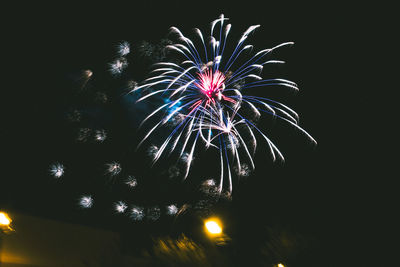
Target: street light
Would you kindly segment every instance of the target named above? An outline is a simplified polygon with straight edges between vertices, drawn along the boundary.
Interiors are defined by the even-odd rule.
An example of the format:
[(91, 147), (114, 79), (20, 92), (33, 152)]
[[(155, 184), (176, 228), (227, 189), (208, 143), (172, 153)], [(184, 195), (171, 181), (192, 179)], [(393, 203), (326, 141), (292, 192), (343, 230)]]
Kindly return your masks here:
[(210, 235), (220, 235), (222, 232), (221, 221), (216, 218), (211, 218), (205, 221), (205, 227), (206, 229)]
[(12, 231), (12, 228), (10, 226), (12, 221), (8, 214), (4, 212), (0, 212), (0, 229), (5, 232), (8, 231)]
[(216, 244), (219, 245), (226, 245), (231, 239), (228, 235), (223, 232), (222, 221), (215, 217), (213, 217), (204, 221), (204, 226), (206, 231), (205, 231), (210, 240)]

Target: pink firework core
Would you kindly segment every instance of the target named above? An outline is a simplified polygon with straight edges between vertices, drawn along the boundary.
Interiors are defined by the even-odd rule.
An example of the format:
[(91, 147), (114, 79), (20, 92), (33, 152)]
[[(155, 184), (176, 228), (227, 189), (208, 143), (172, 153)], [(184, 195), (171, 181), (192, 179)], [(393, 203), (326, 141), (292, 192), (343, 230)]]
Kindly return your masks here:
[(224, 90), (224, 85), (225, 77), (223, 73), (217, 70), (214, 73), (212, 70), (208, 69), (203, 72), (199, 73), (198, 72), (198, 76), (199, 82), (195, 84), (205, 95), (212, 99), (216, 97), (217, 96), (219, 96), (220, 92)]

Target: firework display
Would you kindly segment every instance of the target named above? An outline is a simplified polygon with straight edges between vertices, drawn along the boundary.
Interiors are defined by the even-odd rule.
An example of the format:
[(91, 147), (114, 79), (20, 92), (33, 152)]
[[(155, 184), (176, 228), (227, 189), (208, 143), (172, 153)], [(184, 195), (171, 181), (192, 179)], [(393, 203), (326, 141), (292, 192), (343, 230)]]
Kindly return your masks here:
[[(179, 216), (190, 209), (206, 216), (217, 202), (231, 201), (234, 180), (249, 176), (256, 167), (255, 160), (258, 143), (269, 153), (272, 161), (284, 160), (283, 154), (271, 139), (260, 121), (262, 117), (279, 119), (305, 136), (312, 143), (316, 143), (312, 136), (300, 127), (298, 114), (286, 105), (267, 97), (269, 88), (277, 87), (297, 91), (297, 84), (284, 78), (262, 78), (265, 65), (283, 64), (281, 60), (273, 59), (274, 51), (286, 46), (291, 46), (293, 42), (286, 42), (267, 49), (253, 52), (253, 46), (246, 43), (250, 36), (260, 25), (250, 26), (235, 42), (236, 37), (230, 37), (231, 24), (227, 24), (228, 18), (222, 15), (211, 23), (210, 32), (206, 35), (199, 29), (195, 29), (194, 38), (189, 39), (176, 27), (171, 27), (171, 34), (178, 39), (176, 43), (164, 38), (156, 46), (143, 40), (136, 48), (124, 40), (115, 46), (115, 53), (106, 66), (106, 83), (90, 70), (81, 71), (77, 80), (77, 95), (90, 98), (88, 108), (82, 99), (67, 111), (65, 118), (74, 128), (72, 140), (92, 151), (99, 160), (94, 168), (84, 172), (90, 176), (98, 170), (94, 182), (101, 182), (105, 180), (110, 192), (117, 188), (121, 194), (115, 194), (109, 202), (114, 213), (128, 217), (133, 222), (154, 222), (164, 217)], [(156, 185), (147, 182), (142, 173), (136, 173), (134, 161), (129, 161), (129, 152), (119, 151), (120, 156), (102, 155), (102, 147), (112, 147), (121, 139), (104, 122), (106, 117), (102, 112), (116, 103), (123, 103), (137, 124), (133, 127), (139, 138), (137, 147), (143, 147), (142, 151), (134, 151), (153, 164), (163, 161), (166, 165), (161, 172), (167, 182), (173, 183), (181, 178), (184, 180), (189, 177), (194, 163), (203, 160), (199, 150), (212, 152), (212, 160), (218, 168), (208, 168), (213, 172), (199, 178), (191, 188), (197, 190), (192, 199), (168, 199), (146, 205), (137, 195), (148, 189), (154, 190)], [(131, 54), (139, 54), (153, 64), (147, 77), (141, 82), (137, 82), (130, 77)], [(100, 206), (101, 195), (90, 187), (79, 191), (78, 207), (86, 209)], [(49, 168), (50, 175), (56, 178), (63, 177), (66, 165), (70, 176), (70, 163), (52, 163)], [(122, 141), (127, 148), (133, 145)], [(168, 157), (177, 157), (175, 162)], [(98, 179), (103, 175), (107, 179)], [(83, 168), (90, 165), (79, 165)]]
[[(175, 120), (173, 129), (159, 147), (153, 145), (148, 151), (155, 163), (164, 154), (176, 151), (184, 159), (186, 166), (184, 173), (184, 179), (188, 176), (195, 152), (196, 146), (203, 145), (207, 148), (213, 147), (219, 151), (220, 157), (220, 179), (218, 187), (220, 193), (226, 184), (232, 193), (232, 167), (234, 166), (238, 176), (248, 176), (249, 169), (244, 160), (249, 164), (251, 169), (255, 168), (253, 157), (257, 144), (257, 138), (261, 138), (268, 147), (273, 161), (278, 159), (284, 160), (282, 153), (266, 133), (256, 125), (256, 120), (263, 114), (281, 119), (305, 135), (313, 143), (317, 143), (309, 134), (298, 125), (298, 114), (286, 105), (272, 99), (252, 95), (252, 88), (278, 86), (285, 87), (294, 90), (298, 90), (297, 84), (286, 79), (276, 78), (261, 78), (261, 72), (266, 64), (282, 64), (284, 61), (269, 59), (273, 52), (282, 47), (292, 45), (290, 41), (273, 47), (256, 52), (245, 58), (253, 49), (253, 45), (245, 45), (246, 40), (260, 25), (250, 26), (242, 35), (235, 45), (232, 51), (227, 51), (227, 45), (232, 24), (225, 25), (228, 19), (222, 15), (212, 22), (208, 41), (200, 29), (195, 29), (197, 40), (188, 39), (177, 27), (171, 27), (171, 32), (177, 35), (178, 43), (167, 45), (168, 49), (176, 53), (181, 63), (169, 61), (159, 62), (155, 64), (150, 77), (130, 92), (140, 91), (143, 96), (136, 102), (149, 101), (160, 96), (164, 99), (164, 103), (154, 109), (142, 122), (141, 126), (154, 117), (160, 118), (146, 133), (139, 146), (160, 128)], [(243, 137), (244, 133), (251, 138)]]

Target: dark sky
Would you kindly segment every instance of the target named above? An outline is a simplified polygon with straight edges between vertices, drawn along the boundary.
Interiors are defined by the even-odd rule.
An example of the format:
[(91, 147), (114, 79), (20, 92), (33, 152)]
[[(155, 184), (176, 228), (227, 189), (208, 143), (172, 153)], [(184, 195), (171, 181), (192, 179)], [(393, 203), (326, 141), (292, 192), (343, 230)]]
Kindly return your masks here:
[[(5, 207), (35, 215), (109, 228), (124, 222), (117, 221), (105, 212), (96, 211), (85, 215), (74, 206), (78, 193), (85, 190), (95, 190), (115, 196), (117, 188), (110, 189), (90, 183), (90, 165), (95, 169), (98, 162), (110, 160), (130, 150), (129, 117), (119, 105), (118, 100), (104, 111), (104, 121), (96, 122), (110, 127), (112, 140), (101, 150), (92, 150), (90, 145), (78, 145), (71, 140), (71, 133), (62, 118), (74, 98), (68, 92), (68, 80), (78, 71), (89, 68), (100, 73), (113, 56), (113, 46), (121, 40), (129, 41), (134, 46), (144, 39), (154, 43), (167, 36), (169, 26), (177, 26), (187, 33), (194, 27), (208, 29), (209, 23), (223, 12), (233, 25), (232, 32), (243, 32), (249, 25), (262, 24), (250, 40), (259, 49), (294, 40), (295, 46), (280, 53), (288, 63), (281, 70), (290, 79), (298, 83), (300, 90), (299, 94), (289, 96), (288, 102), (300, 115), (300, 124), (319, 142), (315, 148), (294, 133), (278, 132), (288, 161), (283, 165), (273, 165), (257, 160), (259, 168), (254, 175), (244, 182), (233, 202), (224, 209), (238, 235), (248, 225), (281, 225), (317, 239), (321, 247), (320, 260), (336, 256), (340, 258), (363, 251), (365, 247), (359, 242), (369, 232), (370, 225), (379, 220), (375, 212), (382, 212), (381, 203), (373, 198), (381, 193), (375, 181), (385, 173), (378, 167), (380, 162), (378, 146), (374, 139), (381, 125), (378, 112), (369, 112), (373, 102), (373, 90), (359, 81), (363, 71), (358, 67), (370, 50), (361, 44), (371, 42), (373, 37), (368, 34), (370, 27), (364, 20), (368, 15), (357, 6), (322, 3), (318, 5), (299, 4), (248, 3), (199, 2), (194, 6), (176, 0), (161, 4), (152, 1), (127, 5), (114, 3), (104, 6), (97, 4), (63, 4), (41, 5), (31, 4), (18, 9), (17, 15), (9, 19), (11, 47), (20, 52), (17, 58), (11, 54), (11, 68), (19, 67), (9, 87), (23, 93), (22, 99), (10, 107), (12, 131), (7, 131), (11, 170), (0, 187), (10, 189), (0, 197)], [(73, 182), (66, 185), (52, 181), (47, 175), (48, 164), (60, 158), (79, 163), (70, 169), (75, 171)], [(181, 202), (188, 194), (182, 186), (170, 187), (164, 191), (157, 186), (150, 190), (150, 185), (140, 196), (147, 196), (143, 202), (152, 204), (170, 197)], [(153, 174), (141, 155), (132, 154), (129, 167), (149, 176)], [(143, 79), (146, 69), (132, 61), (131, 68), (134, 79)], [(103, 111), (89, 109), (99, 118), (103, 116)], [(105, 216), (105, 224), (97, 223), (100, 216)], [(98, 151), (102, 156), (93, 157)]]

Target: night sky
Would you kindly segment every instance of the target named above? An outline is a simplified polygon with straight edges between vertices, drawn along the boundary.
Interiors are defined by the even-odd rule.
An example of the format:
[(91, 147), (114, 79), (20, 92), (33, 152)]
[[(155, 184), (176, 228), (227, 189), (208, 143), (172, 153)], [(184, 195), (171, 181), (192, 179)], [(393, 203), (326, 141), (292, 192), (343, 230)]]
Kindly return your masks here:
[[(280, 100), (298, 112), (300, 116), (300, 126), (307, 130), (319, 143), (315, 147), (296, 131), (277, 123), (270, 133), (287, 159), (284, 164), (271, 164), (269, 157), (261, 152), (257, 154), (255, 174), (235, 184), (232, 201), (218, 203), (212, 211), (224, 218), (230, 235), (243, 244), (238, 246), (244, 255), (252, 255), (252, 250), (263, 240), (265, 229), (283, 230), (305, 237), (307, 246), (294, 258), (295, 266), (344, 266), (342, 262), (364, 260), (370, 245), (360, 240), (376, 236), (370, 229), (384, 212), (383, 201), (375, 201), (381, 192), (375, 181), (386, 173), (378, 166), (381, 161), (377, 143), (373, 141), (382, 124), (378, 112), (368, 112), (374, 102), (372, 89), (359, 82), (362, 75), (359, 65), (369, 50), (358, 41), (369, 42), (372, 38), (368, 33), (368, 24), (361, 23), (365, 15), (357, 6), (322, 4), (318, 5), (254, 3), (213, 3), (199, 2), (194, 6), (178, 1), (160, 4), (153, 1), (138, 3), (128, 5), (109, 2), (108, 6), (73, 4), (31, 5), (18, 8), (18, 15), (9, 20), (11, 47), (20, 53), (5, 55), (11, 59), (12, 81), (5, 90), (15, 90), (20, 95), (17, 101), (2, 100), (9, 108), (6, 112), (5, 142), (7, 151), (6, 174), (2, 179), (1, 207), (36, 216), (92, 226), (122, 233), (127, 236), (140, 236), (132, 246), (149, 245), (146, 236), (166, 235), (184, 231), (195, 238), (200, 216), (194, 211), (174, 224), (172, 219), (161, 217), (158, 222), (137, 223), (113, 213), (112, 203), (119, 198), (147, 206), (175, 203), (195, 203), (197, 197), (189, 176), (187, 184), (166, 179), (162, 171), (170, 163), (168, 158), (152, 168), (143, 150), (133, 152), (139, 137), (135, 124), (147, 107), (128, 109), (115, 90), (119, 85), (106, 72), (107, 65), (114, 57), (116, 44), (123, 40), (132, 44), (132, 55), (126, 75), (139, 82), (145, 78), (152, 60), (137, 54), (135, 50), (143, 40), (155, 44), (168, 37), (168, 27), (176, 26), (189, 36), (194, 26), (208, 31), (210, 22), (223, 13), (232, 23), (232, 32), (239, 34), (255, 23), (262, 26), (249, 39), (257, 50), (294, 40), (295, 46), (279, 51), (279, 59), (285, 60), (287, 64), (271, 70), (297, 83), (301, 91), (295, 94), (286, 92), (276, 94)], [(68, 123), (65, 116), (73, 107), (84, 111), (86, 127), (107, 129), (108, 137), (102, 145), (74, 141), (77, 129), (82, 125)], [(142, 185), (132, 194), (104, 176), (104, 164), (114, 160), (122, 162), (123, 174), (133, 173)], [(78, 74), (87, 68), (93, 71), (93, 84), (89, 91), (81, 92), (76, 88)], [(92, 210), (78, 209), (77, 198), (86, 192), (100, 196)], [(48, 174), (48, 165), (58, 161), (66, 165), (66, 176), (57, 181)], [(193, 167), (193, 181), (208, 173), (204, 167), (217, 168), (218, 164), (198, 160)], [(105, 91), (110, 100), (107, 105), (93, 104), (93, 93), (97, 90)]]

